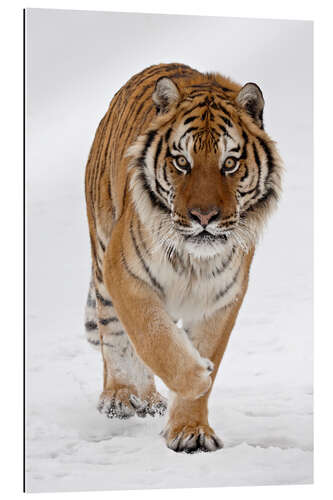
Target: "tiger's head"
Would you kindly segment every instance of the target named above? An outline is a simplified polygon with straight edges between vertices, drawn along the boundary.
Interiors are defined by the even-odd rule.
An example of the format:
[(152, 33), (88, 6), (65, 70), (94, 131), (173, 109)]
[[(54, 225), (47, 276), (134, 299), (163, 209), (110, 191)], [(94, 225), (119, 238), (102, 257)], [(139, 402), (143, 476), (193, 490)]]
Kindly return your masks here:
[(263, 116), (264, 100), (260, 89), (255, 83), (248, 83), (237, 91), (221, 86), (213, 75), (203, 83), (179, 88), (170, 78), (162, 77), (157, 82), (152, 96), (156, 109), (157, 115), (148, 131), (137, 140), (127, 154), (132, 157), (131, 166), (132, 175), (131, 184), (135, 203), (140, 216), (151, 226), (158, 217), (160, 237), (164, 238), (167, 246), (180, 248), (197, 257), (210, 257), (220, 252), (227, 241), (232, 240), (246, 251), (255, 243), (263, 223), (278, 199), (280, 190), (281, 161), (274, 143), (263, 130)]

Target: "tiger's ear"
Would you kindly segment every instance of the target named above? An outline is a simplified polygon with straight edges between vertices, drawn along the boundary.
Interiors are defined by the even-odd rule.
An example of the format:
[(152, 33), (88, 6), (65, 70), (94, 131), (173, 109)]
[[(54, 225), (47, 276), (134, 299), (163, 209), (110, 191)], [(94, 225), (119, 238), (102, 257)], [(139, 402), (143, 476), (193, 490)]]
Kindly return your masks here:
[(246, 83), (241, 89), (238, 94), (236, 98), (236, 102), (251, 116), (260, 128), (263, 128), (263, 111), (265, 102), (261, 90), (257, 84), (253, 83)]
[(152, 96), (154, 102), (158, 113), (164, 113), (168, 112), (173, 104), (179, 100), (180, 96), (179, 91), (177, 87), (171, 79), (166, 77), (162, 77), (156, 81), (155, 89)]

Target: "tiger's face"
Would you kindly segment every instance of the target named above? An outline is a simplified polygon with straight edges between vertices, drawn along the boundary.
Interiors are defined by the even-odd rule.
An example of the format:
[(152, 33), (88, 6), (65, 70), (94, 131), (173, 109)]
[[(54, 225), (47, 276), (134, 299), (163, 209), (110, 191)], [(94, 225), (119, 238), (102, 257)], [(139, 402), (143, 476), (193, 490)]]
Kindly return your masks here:
[[(213, 114), (208, 107), (199, 108), (199, 114), (191, 116), (191, 121), (186, 123), (188, 119), (186, 114), (179, 116), (179, 123), (176, 123), (168, 145), (168, 154), (165, 158), (166, 165), (165, 178), (169, 180), (172, 191), (172, 203), (170, 207), (175, 229), (183, 236), (186, 249), (195, 254), (211, 254), (219, 251), (219, 247), (225, 243), (231, 233), (239, 224), (240, 216), (244, 202), (242, 194), (259, 179), (249, 179), (246, 171), (244, 150), (246, 139), (242, 134), (237, 125), (232, 123), (231, 117), (221, 113)], [(221, 116), (227, 120), (230, 130), (226, 133), (226, 125)], [(211, 113), (210, 122), (206, 117)], [(225, 133), (219, 126), (225, 128)]]
[(239, 99), (233, 101), (221, 92), (208, 88), (188, 92), (182, 100), (175, 85), (166, 77), (157, 86), (153, 97), (158, 106), (159, 115), (151, 131), (141, 138), (135, 147), (138, 172), (138, 181), (148, 193), (149, 200), (155, 210), (163, 214), (164, 226), (177, 246), (181, 246), (188, 252), (198, 257), (210, 257), (220, 252), (227, 241), (232, 239), (246, 250), (256, 237), (255, 216), (268, 209), (270, 198), (277, 198), (279, 189), (278, 156), (273, 144), (262, 129), (262, 118), (263, 100), (261, 92), (255, 84), (246, 84), (252, 87), (245, 90), (245, 98), (240, 91)]

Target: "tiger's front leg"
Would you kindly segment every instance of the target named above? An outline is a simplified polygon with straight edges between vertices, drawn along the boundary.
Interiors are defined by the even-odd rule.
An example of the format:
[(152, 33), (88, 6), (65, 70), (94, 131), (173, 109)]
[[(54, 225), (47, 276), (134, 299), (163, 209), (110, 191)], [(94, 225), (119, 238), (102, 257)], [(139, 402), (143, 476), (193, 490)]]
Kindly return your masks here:
[(155, 386), (153, 374), (136, 355), (127, 334), (119, 320), (103, 283), (96, 280), (96, 300), (99, 336), (99, 340), (104, 364), (104, 372), (103, 391), (99, 399), (98, 410), (109, 418), (116, 418), (125, 419), (135, 415), (143, 417), (148, 414), (152, 416), (164, 414), (167, 406), (165, 398), (158, 393)]
[[(174, 451), (192, 453), (198, 451), (215, 451), (223, 447), (223, 443), (210, 426), (208, 420), (208, 400), (212, 387), (207, 393), (198, 399), (194, 400), (184, 400), (180, 395), (172, 394), (169, 403), (169, 415), (168, 422), (165, 429), (162, 434), (166, 441), (168, 447)], [(214, 369), (211, 375), (214, 382), (222, 358), (224, 353), (242, 301), (238, 300), (237, 302), (218, 311), (211, 317), (198, 323), (191, 328), (189, 334), (195, 346), (202, 356), (209, 358), (214, 364)]]
[(157, 375), (162, 379), (169, 389), (185, 399), (195, 399), (206, 393), (209, 389), (212, 381), (210, 376), (213, 366), (209, 360), (202, 358), (185, 333), (178, 328), (166, 311), (162, 299), (157, 292), (140, 277), (129, 252), (124, 249), (131, 248), (129, 244), (123, 244), (121, 229), (115, 228), (105, 255), (104, 266), (104, 280), (118, 316), (126, 331), (137, 354), (146, 365)]

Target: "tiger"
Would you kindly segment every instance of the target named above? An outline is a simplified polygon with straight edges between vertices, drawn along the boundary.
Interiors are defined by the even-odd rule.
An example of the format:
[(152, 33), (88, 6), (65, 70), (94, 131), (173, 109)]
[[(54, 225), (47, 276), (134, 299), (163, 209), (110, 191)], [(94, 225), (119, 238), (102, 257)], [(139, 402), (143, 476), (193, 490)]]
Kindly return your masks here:
[[(105, 115), (99, 123), (87, 162), (85, 180), (86, 205), (91, 246), (92, 272), (86, 309), (85, 327), (89, 343), (101, 351), (104, 369), (103, 389), (98, 402), (98, 410), (109, 418), (126, 419), (135, 415), (142, 417), (168, 414), (162, 434), (168, 448), (176, 452), (193, 453), (199, 451), (211, 452), (223, 448), (223, 443), (208, 422), (208, 401), (216, 375), (248, 286), (250, 267), (258, 240), (268, 217), (277, 206), (281, 191), (282, 161), (275, 142), (265, 133), (263, 120), (264, 98), (259, 85), (250, 82), (242, 86), (218, 73), (202, 73), (184, 64), (172, 63), (150, 66), (132, 77), (114, 96)], [(168, 400), (157, 391), (154, 376), (159, 377), (169, 390)]]

